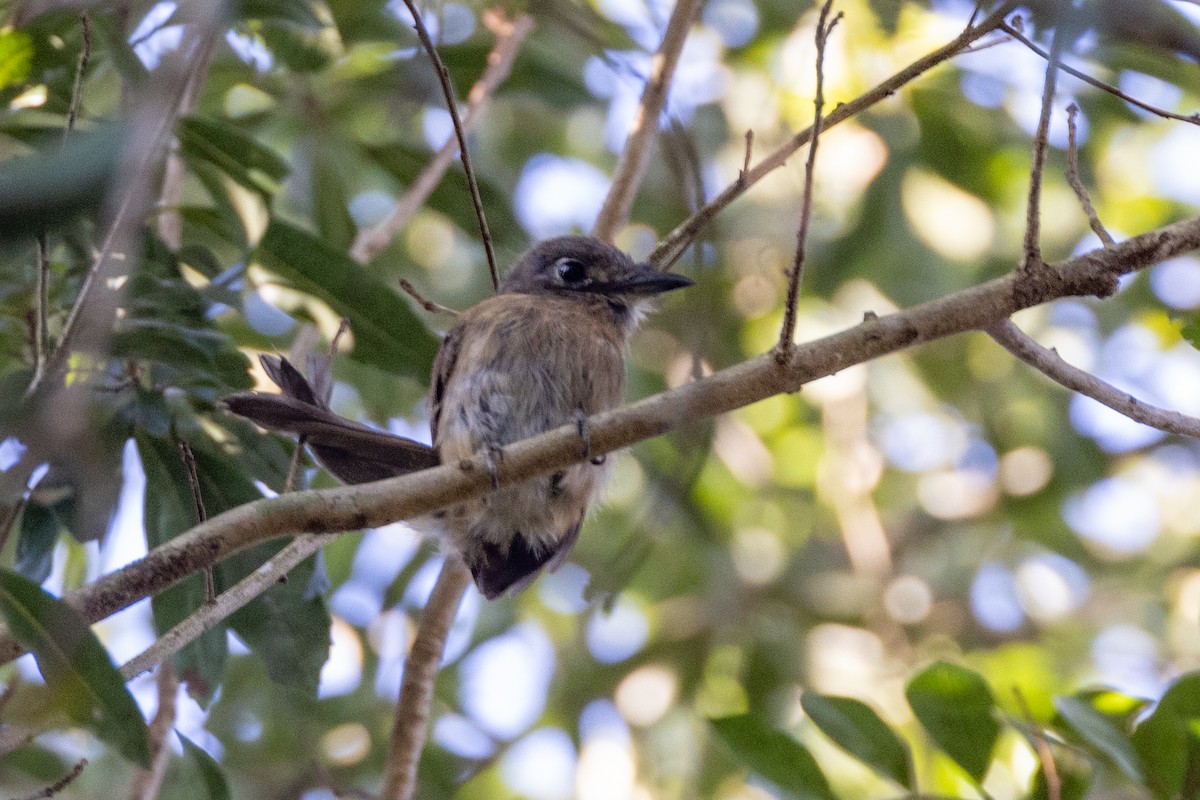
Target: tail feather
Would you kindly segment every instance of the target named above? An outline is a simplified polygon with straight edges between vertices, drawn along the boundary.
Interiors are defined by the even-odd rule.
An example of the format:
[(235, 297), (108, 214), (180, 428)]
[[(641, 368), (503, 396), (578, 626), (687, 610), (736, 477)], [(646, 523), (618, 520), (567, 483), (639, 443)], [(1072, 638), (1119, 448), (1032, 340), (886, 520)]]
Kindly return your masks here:
[(304, 437), (315, 457), (327, 470), (344, 483), (361, 483), (405, 474), (438, 465), (441, 461), (433, 448), (413, 440), (370, 428), (338, 416), (328, 409), (309, 383), (285, 358), (263, 357), (262, 362), (269, 376), (282, 390), (283, 394), (238, 393), (225, 398), (224, 403), (227, 409), (269, 430), (289, 432)]

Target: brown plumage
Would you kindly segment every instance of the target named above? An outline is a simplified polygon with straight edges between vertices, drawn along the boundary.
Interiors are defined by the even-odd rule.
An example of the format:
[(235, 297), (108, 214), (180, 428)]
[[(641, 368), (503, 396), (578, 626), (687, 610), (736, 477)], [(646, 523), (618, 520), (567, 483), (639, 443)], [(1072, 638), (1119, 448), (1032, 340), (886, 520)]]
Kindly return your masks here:
[[(624, 351), (649, 296), (691, 284), (690, 280), (635, 263), (622, 252), (593, 238), (574, 236), (547, 240), (523, 255), (502, 283), (499, 293), (465, 312), (445, 337), (434, 363), (430, 398), (434, 449), (345, 421), (339, 434), (336, 417), (289, 373), (273, 375), (285, 396), (237, 395), (226, 401), (231, 409), (268, 427), (304, 434), (321, 462), (340, 479), (351, 482), (412, 463), (414, 469), (438, 460), (447, 464), (485, 450), (493, 461), (501, 459), (504, 445), (566, 424), (577, 423), (586, 449), (585, 417), (618, 406), (624, 394)], [(508, 486), (433, 515), (433, 522), (469, 567), (481, 592), (490, 599), (522, 589), (545, 568), (553, 569), (566, 558), (607, 473), (602, 458), (582, 462), (548, 476)], [(366, 464), (355, 464), (354, 452), (363, 446)]]

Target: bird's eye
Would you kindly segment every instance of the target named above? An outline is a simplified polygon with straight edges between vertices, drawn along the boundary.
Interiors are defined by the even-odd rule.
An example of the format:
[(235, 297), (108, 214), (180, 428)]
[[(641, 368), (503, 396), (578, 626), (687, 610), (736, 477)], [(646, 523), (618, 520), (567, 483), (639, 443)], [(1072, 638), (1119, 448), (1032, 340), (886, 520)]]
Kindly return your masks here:
[(556, 263), (557, 274), (564, 283), (575, 285), (585, 282), (587, 278), (586, 268), (582, 261), (574, 258), (566, 257), (559, 259)]

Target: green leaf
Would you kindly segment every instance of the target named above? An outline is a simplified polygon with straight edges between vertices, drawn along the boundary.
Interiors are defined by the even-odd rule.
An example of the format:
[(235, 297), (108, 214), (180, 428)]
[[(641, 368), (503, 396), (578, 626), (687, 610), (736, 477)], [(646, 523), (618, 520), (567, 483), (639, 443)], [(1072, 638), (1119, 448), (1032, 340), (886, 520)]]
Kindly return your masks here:
[(1188, 796), (1193, 797), (1200, 778), (1200, 672), (1192, 672), (1181, 677), (1166, 691), (1153, 712), (1138, 725), (1132, 736), (1133, 744), (1145, 768), (1147, 784), (1158, 798), (1175, 798), (1187, 787), (1191, 787)]
[(1181, 331), (1183, 338), (1187, 340), (1194, 348), (1200, 349), (1200, 314), (1190, 318), (1184, 325)]
[(97, 208), (102, 201), (120, 155), (121, 131), (113, 126), (92, 132), (77, 132), (60, 148), (55, 146), (43, 154), (13, 158), (0, 164), (0, 242), (29, 237), (32, 232), (63, 223), (76, 215)]
[(806, 690), (801, 697), (802, 708), (818, 728), (845, 750), (883, 776), (907, 788), (912, 788), (910, 780), (910, 758), (907, 746), (869, 706), (853, 698), (827, 696)]
[[(516, 251), (524, 249), (527, 241), (512, 210), (512, 199), (509, 192), (482, 176), (477, 175), (481, 199), (493, 239), (498, 247)], [(456, 165), (449, 170), (430, 195), (426, 206), (444, 215), (462, 230), (473, 236), (478, 236), (478, 221), (474, 212), (465, 173)], [(382, 168), (404, 185), (409, 185), (425, 169), (430, 157), (428, 149), (397, 143), (364, 147), (364, 152)]]
[(290, 171), (287, 161), (272, 149), (259, 143), (256, 139), (233, 126), (213, 118), (194, 116), (180, 120), (178, 130), (181, 151), (187, 158), (208, 162), (218, 168), (239, 184), (266, 195), (274, 194), (279, 183)]
[(1132, 743), (1105, 715), (1095, 709), (1087, 700), (1075, 697), (1060, 697), (1055, 699), (1055, 707), (1059, 715), (1081, 739), (1133, 781), (1140, 783), (1143, 779), (1141, 763)]
[(817, 800), (826, 800), (832, 797), (828, 784), (815, 760), (806, 748), (790, 736), (767, 725), (751, 713), (709, 720), (718, 735), (747, 767), (783, 790), (802, 798)]
[(23, 514), (14, 568), (18, 573), (34, 582), (39, 584), (49, 576), (52, 566), (52, 557), (62, 525), (52, 509), (30, 501)]
[(11, 633), (19, 643), (33, 653), (40, 670), (56, 701), (74, 720), (91, 728), (100, 738), (116, 747), (125, 757), (147, 768), (151, 765), (147, 727), (137, 706), (104, 648), (82, 619), (66, 604), (42, 590), (37, 584), (11, 571), (0, 569), (0, 610)]
[(406, 374), (421, 380), (427, 380), (439, 342), (416, 316), (404, 299), (363, 265), (309, 233), (276, 219), (271, 224), (260, 243), (256, 255), (263, 266), (289, 280), (295, 287), (324, 301), (338, 313), (350, 319), (355, 342), (351, 357), (392, 373)]
[(0, 31), (0, 90), (12, 85), (24, 83), (28, 77), (34, 54), (34, 47), (31, 37), (26, 32), (15, 30)]
[(309, 0), (236, 0), (231, 6), (230, 14), (235, 18), (242, 19), (273, 20), (289, 22), (304, 26), (317, 28), (321, 27), (321, 21), (313, 11)]
[(229, 800), (231, 795), (228, 783), (220, 766), (209, 754), (186, 736), (176, 732), (182, 743), (185, 757), (191, 764), (200, 779), (200, 785), (204, 790), (206, 800)]
[(991, 762), (992, 752), (999, 735), (999, 725), (993, 716), (994, 700), (985, 680), (975, 672), (944, 662), (937, 662), (924, 670), (911, 680), (906, 688), (906, 697), (916, 716), (933, 741), (977, 782), (982, 781)]

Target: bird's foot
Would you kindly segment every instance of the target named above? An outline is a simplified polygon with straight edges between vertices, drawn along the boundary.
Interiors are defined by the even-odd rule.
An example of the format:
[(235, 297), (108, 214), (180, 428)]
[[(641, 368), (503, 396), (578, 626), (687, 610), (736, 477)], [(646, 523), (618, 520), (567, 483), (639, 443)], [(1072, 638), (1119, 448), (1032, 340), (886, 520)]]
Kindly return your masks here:
[(485, 448), (485, 455), (486, 467), (490, 476), (492, 491), (499, 489), (498, 467), (503, 461), (504, 455), (502, 446), (489, 444)]
[(601, 465), (606, 461), (606, 456), (602, 454), (594, 457), (591, 456), (590, 449), (590, 427), (587, 416), (582, 409), (577, 409), (575, 413), (576, 428), (582, 442), (582, 450), (581, 455), (583, 459), (589, 461), (594, 465)]

